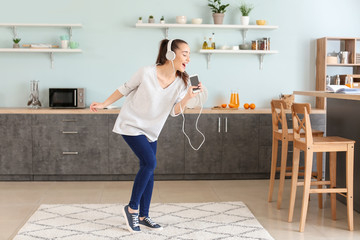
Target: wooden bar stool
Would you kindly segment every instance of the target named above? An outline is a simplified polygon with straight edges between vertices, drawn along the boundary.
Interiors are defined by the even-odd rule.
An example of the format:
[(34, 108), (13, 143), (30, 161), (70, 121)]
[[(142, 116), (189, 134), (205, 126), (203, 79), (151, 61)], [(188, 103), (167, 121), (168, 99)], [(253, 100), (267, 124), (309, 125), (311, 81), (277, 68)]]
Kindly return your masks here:
[[(271, 168), (269, 188), (268, 201), (271, 203), (274, 186), (276, 172), (280, 171), (279, 188), (277, 202), (277, 208), (280, 209), (282, 201), (282, 197), (285, 180), (286, 176), (292, 176), (292, 167), (287, 167), (288, 142), (293, 140), (293, 129), (288, 129), (285, 111), (285, 102), (282, 100), (271, 100), (272, 120), (272, 126), (273, 130), (272, 143), (272, 153)], [(317, 156), (317, 172), (312, 174), (317, 177), (318, 181), (322, 179), (322, 155), (320, 152)], [(278, 141), (280, 140), (282, 142), (281, 155), (281, 163), (280, 167), (277, 167)], [(313, 136), (323, 136), (324, 132), (317, 130), (312, 131)], [(319, 194), (319, 207), (322, 208), (322, 194)], [(282, 129), (279, 129), (279, 124), (281, 125)], [(305, 132), (300, 132), (304, 136)], [(301, 172), (300, 175), (304, 175)]]
[[(353, 229), (353, 187), (354, 145), (355, 141), (339, 137), (313, 137), (311, 133), (311, 125), (309, 116), (311, 108), (309, 104), (298, 104), (294, 103), (292, 107), (294, 137), (293, 144), (294, 148), (291, 191), (290, 202), (288, 221), (291, 222), (293, 218), (293, 215), (297, 186), (304, 186), (300, 223), (300, 227), (299, 231), (303, 232), (304, 230), (308, 207), (309, 193), (330, 193), (331, 197), (331, 203), (332, 219), (336, 220), (336, 192), (347, 198), (347, 203), (348, 227), (351, 232)], [(311, 176), (313, 156), (313, 152), (330, 152), (330, 170), (330, 181), (311, 181)], [(346, 188), (336, 188), (336, 152), (340, 151), (346, 151)], [(300, 151), (304, 151), (305, 155), (305, 171), (304, 182), (298, 182), (299, 161)], [(330, 185), (330, 188), (312, 189), (310, 185)], [(303, 137), (299, 134), (302, 129), (305, 131), (305, 137)], [(299, 114), (303, 115), (303, 119), (300, 121)]]

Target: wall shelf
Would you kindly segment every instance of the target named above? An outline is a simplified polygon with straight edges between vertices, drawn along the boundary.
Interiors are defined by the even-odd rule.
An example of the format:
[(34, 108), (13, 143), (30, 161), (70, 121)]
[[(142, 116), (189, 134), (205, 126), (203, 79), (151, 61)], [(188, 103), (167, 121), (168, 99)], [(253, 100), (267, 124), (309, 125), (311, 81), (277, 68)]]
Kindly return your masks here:
[[(243, 42), (244, 44), (246, 40), (247, 30), (273, 30), (278, 29), (278, 26), (264, 25), (251, 25), (217, 24), (180, 24), (172, 23), (168, 24), (154, 23), (136, 23), (135, 26), (137, 28), (157, 28), (165, 30), (165, 38), (169, 39), (168, 38), (169, 28), (185, 28), (190, 29), (192, 28), (197, 29), (201, 28), (210, 29), (223, 29), (242, 30)], [(211, 54), (255, 54), (259, 56), (259, 69), (261, 70), (263, 67), (263, 59), (266, 54), (275, 54), (279, 51), (269, 50), (222, 50), (218, 49), (212, 50), (205, 50), (201, 49), (200, 52), (202, 54), (207, 54), (207, 67), (209, 70), (211, 58)]]
[(243, 39), (243, 44), (246, 40), (246, 36), (248, 30), (273, 30), (278, 29), (278, 26), (266, 25), (245, 25), (223, 24), (179, 24), (173, 23), (169, 24), (143, 23), (136, 23), (135, 27), (140, 28), (157, 28), (164, 29), (165, 31), (164, 35), (168, 40), (168, 34), (169, 28), (199, 28), (220, 29), (237, 29), (242, 31)]
[(263, 59), (265, 55), (270, 54), (276, 54), (279, 52), (275, 50), (217, 50), (219, 49), (212, 50), (202, 49), (201, 48), (200, 53), (205, 54), (207, 54), (207, 66), (208, 70), (210, 67), (211, 55), (214, 54), (248, 54), (259, 55), (259, 69), (261, 70), (263, 67)]
[[(75, 49), (43, 48), (0, 48), (0, 52), (7, 53), (16, 53), (14, 52), (21, 53), (49, 53), (50, 57), (51, 64), (51, 68), (53, 68), (54, 64), (54, 58), (53, 53), (80, 53), (83, 51), (80, 49)], [(51, 24), (29, 23), (0, 23), (0, 27), (8, 27), (12, 28), (13, 32), (13, 37), (17, 39), (17, 28), (20, 27), (39, 27), (62, 28), (67, 28), (69, 32), (69, 38), (71, 42), (72, 36), (72, 29), (75, 28), (81, 28), (83, 24)]]

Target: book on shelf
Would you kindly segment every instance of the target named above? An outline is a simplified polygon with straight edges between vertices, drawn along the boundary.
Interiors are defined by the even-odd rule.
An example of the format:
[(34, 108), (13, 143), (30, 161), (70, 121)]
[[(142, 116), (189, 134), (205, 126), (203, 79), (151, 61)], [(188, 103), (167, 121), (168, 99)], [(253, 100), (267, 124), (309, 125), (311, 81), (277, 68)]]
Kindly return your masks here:
[(344, 85), (327, 85), (326, 87), (326, 91), (329, 92), (334, 93), (351, 94), (360, 94), (360, 88), (349, 88), (348, 86)]

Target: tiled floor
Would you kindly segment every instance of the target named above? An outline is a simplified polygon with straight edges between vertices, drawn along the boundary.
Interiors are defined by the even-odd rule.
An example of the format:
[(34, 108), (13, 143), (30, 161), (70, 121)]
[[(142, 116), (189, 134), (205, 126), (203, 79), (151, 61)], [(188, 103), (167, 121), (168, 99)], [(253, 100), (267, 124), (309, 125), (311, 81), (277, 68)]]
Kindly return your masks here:
[[(286, 182), (286, 186), (282, 209), (277, 211), (276, 202), (267, 203), (268, 180), (235, 180), (233, 181), (159, 181), (155, 183), (152, 202), (184, 202), (241, 201), (247, 204), (249, 208), (260, 222), (275, 239), (295, 239), (314, 239), (318, 240), (343, 239), (360, 239), (360, 214), (354, 213), (354, 231), (350, 233), (347, 229), (346, 207), (341, 203), (337, 203), (337, 221), (331, 221), (329, 198), (325, 199), (324, 209), (320, 210), (317, 206), (317, 197), (312, 195), (304, 234), (298, 232), (302, 191), (299, 187), (293, 224), (287, 222), (289, 194), (289, 181)], [(131, 192), (132, 182), (0, 182), (0, 240), (12, 239), (27, 220), (36, 210), (40, 204), (65, 203), (127, 203)]]

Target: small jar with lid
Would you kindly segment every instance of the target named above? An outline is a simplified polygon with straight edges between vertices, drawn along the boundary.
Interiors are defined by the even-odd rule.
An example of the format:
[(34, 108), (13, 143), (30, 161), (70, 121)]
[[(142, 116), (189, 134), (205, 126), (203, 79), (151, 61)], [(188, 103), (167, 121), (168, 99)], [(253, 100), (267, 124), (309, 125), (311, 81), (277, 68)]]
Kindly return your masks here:
[(251, 45), (251, 49), (254, 50), (258, 50), (258, 40), (253, 40)]

